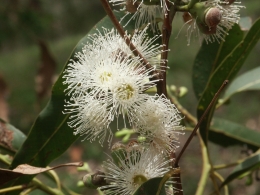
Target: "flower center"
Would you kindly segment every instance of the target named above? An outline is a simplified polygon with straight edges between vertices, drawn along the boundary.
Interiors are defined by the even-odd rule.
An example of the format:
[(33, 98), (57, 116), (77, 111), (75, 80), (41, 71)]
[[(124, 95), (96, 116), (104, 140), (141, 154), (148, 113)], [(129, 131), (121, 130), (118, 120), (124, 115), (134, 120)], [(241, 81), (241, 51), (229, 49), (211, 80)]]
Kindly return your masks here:
[(132, 98), (134, 94), (135, 90), (134, 89), (131, 85), (127, 84), (122, 84), (121, 87), (120, 86), (117, 90), (118, 94), (118, 98), (122, 100), (128, 100)]
[(136, 175), (133, 177), (133, 181), (134, 185), (136, 185), (140, 186), (141, 185), (148, 180), (145, 176), (141, 175)]
[(112, 75), (112, 74), (113, 73), (109, 72), (104, 71), (100, 76), (99, 78), (100, 78), (102, 84), (104, 84), (106, 82), (110, 79), (111, 79)]

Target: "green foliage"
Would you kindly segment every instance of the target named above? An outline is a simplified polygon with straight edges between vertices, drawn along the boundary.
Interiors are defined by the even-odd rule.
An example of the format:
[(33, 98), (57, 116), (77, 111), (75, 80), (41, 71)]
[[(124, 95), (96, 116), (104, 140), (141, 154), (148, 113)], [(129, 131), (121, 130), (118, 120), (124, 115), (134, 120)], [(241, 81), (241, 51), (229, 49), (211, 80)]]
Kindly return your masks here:
[[(220, 87), (224, 80), (232, 80), (238, 72), (252, 49), (258, 41), (260, 37), (260, 19), (258, 19), (247, 34), (246, 36), (231, 52), (226, 54), (226, 56), (211, 75), (208, 81), (203, 93), (199, 101), (197, 111), (197, 118), (199, 119), (203, 114), (212, 99), (217, 91)], [(205, 143), (207, 143), (208, 131), (213, 113), (215, 109), (214, 105), (209, 112), (205, 117), (200, 127), (200, 131), (203, 139)]]
[[(252, 172), (260, 168), (260, 157), (259, 152), (255, 152), (260, 148), (260, 133), (242, 125), (233, 122), (226, 119), (214, 118), (215, 109), (221, 106), (235, 94), (247, 90), (260, 90), (260, 81), (259, 79), (260, 71), (259, 67), (249, 71), (234, 79), (244, 63), (249, 54), (260, 38), (260, 19), (258, 19), (245, 36), (239, 25), (235, 25), (225, 38), (225, 42), (220, 43), (216, 42), (208, 44), (204, 41), (195, 59), (193, 66), (192, 81), (195, 94), (198, 100), (197, 113), (197, 117), (199, 120), (224, 80), (228, 79), (230, 84), (221, 101), (215, 102), (201, 124), (200, 129), (199, 140), (201, 134), (204, 144), (201, 144), (202, 157), (204, 166), (202, 171), (199, 189), (203, 189), (208, 175), (216, 171), (210, 162), (210, 151), (208, 145), (208, 141), (210, 141), (224, 147), (239, 145), (245, 145), (255, 153), (244, 160), (238, 162), (233, 172), (224, 179), (220, 187), (223, 187), (232, 181), (236, 179), (248, 176), (248, 184), (252, 184)], [(15, 155), (10, 167), (12, 169), (24, 163), (39, 167), (46, 167), (55, 159), (64, 153), (75, 141), (80, 136), (74, 136), (72, 129), (68, 127), (67, 122), (70, 116), (62, 113), (64, 109), (64, 100), (68, 99), (64, 91), (68, 87), (63, 84), (63, 72), (67, 67), (69, 61), (67, 61), (58, 79), (52, 89), (52, 95), (46, 107), (44, 108), (36, 119), (27, 137), (13, 126), (0, 120), (2, 126), (4, 125), (8, 131), (11, 131), (13, 135), (9, 149), (0, 142), (0, 147), (10, 151), (10, 155)], [(142, 184), (133, 195), (166, 195), (165, 182), (170, 178), (169, 174), (162, 178), (153, 178)], [(112, 29), (113, 25), (109, 18), (106, 16), (84, 37), (80, 40), (70, 55), (69, 59), (77, 60), (73, 55), (82, 50), (84, 43), (89, 42), (88, 36), (97, 33), (98, 28), (102, 34), (102, 28)], [(44, 29), (44, 25), (37, 23), (39, 15), (32, 12), (27, 12), (21, 14), (21, 20), (33, 24), (31, 27), (33, 31)], [(178, 95), (176, 89), (176, 93), (172, 99), (187, 118), (188, 125), (194, 125), (194, 117), (180, 105), (177, 99), (183, 98)], [(119, 163), (125, 163), (122, 157), (126, 156), (126, 150), (131, 146), (127, 145), (125, 148), (112, 152), (112, 157), (117, 165), (122, 165)], [(123, 129), (122, 131), (118, 131), (116, 137), (124, 136), (122, 142), (131, 142), (131, 135), (135, 133), (133, 130)], [(8, 186), (30, 183), (34, 176), (22, 176)], [(136, 27), (133, 20), (130, 21), (125, 29), (127, 33), (132, 34)], [(113, 12), (118, 20), (126, 14), (123, 12)], [(128, 21), (133, 15), (129, 15), (123, 20)], [(153, 33), (149, 31), (149, 37), (153, 37)], [(157, 39), (154, 44), (157, 44), (162, 39)], [(15, 191), (10, 194), (16, 194), (21, 191)], [(2, 18), (6, 16), (0, 16)]]
[(260, 143), (259, 141), (260, 133), (256, 131), (254, 131), (242, 125), (232, 122), (228, 120), (216, 118), (213, 118), (209, 133), (209, 140), (219, 145), (226, 147), (236, 145), (244, 146), (242, 145), (247, 144), (247, 147), (255, 151), (259, 148), (260, 148)]
[(226, 185), (235, 179), (239, 178), (248, 172), (251, 172), (255, 170), (260, 168), (260, 156), (259, 152), (258, 152), (253, 155), (249, 157), (240, 163), (235, 167), (233, 171), (225, 180), (221, 185), (222, 188), (225, 184)]
[(260, 68), (258, 67), (259, 68), (255, 68), (245, 73), (234, 79), (235, 80), (231, 83), (230, 84), (224, 94), (218, 106), (219, 106), (227, 101), (234, 95), (237, 93), (238, 93), (250, 90), (259, 90), (260, 88), (260, 76), (259, 78), (260, 72)]

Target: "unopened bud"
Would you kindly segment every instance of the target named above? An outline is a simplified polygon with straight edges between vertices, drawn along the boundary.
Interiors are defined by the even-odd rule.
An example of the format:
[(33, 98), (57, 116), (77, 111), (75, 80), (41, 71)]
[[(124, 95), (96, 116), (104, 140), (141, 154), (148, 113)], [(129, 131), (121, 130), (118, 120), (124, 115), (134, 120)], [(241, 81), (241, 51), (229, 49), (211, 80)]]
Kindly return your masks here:
[(131, 13), (135, 13), (137, 11), (139, 4), (138, 2), (133, 2), (133, 0), (127, 0), (126, 3), (126, 10)]
[(183, 86), (179, 88), (179, 97), (182, 97), (187, 94), (188, 90), (187, 87), (186, 87)]
[(220, 23), (222, 16), (220, 9), (219, 9), (215, 7), (211, 8), (209, 8), (205, 15), (205, 23), (210, 27), (215, 27)]
[(96, 189), (101, 186), (107, 185), (107, 184), (103, 176), (106, 175), (102, 172), (99, 171), (97, 172), (96, 173), (91, 175), (92, 174), (88, 174), (82, 177), (84, 178), (82, 179), (85, 186), (92, 189)]

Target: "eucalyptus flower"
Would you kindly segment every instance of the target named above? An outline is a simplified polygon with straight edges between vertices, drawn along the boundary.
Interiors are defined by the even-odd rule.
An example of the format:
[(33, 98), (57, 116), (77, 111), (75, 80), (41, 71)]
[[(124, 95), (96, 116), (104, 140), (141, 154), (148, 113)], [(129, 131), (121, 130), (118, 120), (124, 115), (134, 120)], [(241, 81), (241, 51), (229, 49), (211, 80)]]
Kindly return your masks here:
[(104, 192), (105, 195), (132, 195), (142, 184), (150, 179), (157, 177), (163, 177), (164, 174), (170, 170), (169, 164), (174, 159), (166, 159), (164, 155), (160, 153), (155, 154), (155, 153), (151, 151), (146, 149), (147, 150), (133, 149), (135, 150), (128, 151), (123, 155), (118, 155), (118, 162), (114, 162), (111, 158), (103, 163), (103, 167), (105, 171), (105, 175), (102, 175), (105, 179), (108, 184), (99, 188)]
[(69, 119), (68, 125), (75, 130), (74, 134), (76, 135), (79, 134), (84, 137), (83, 141), (86, 139), (92, 141), (98, 139), (102, 146), (107, 135), (108, 137), (108, 143), (110, 143), (112, 138), (112, 133), (109, 127), (110, 122), (113, 121), (113, 116), (110, 115), (107, 109), (107, 101), (104, 99), (95, 99), (94, 97), (87, 95), (83, 96), (73, 97), (68, 101), (66, 103), (64, 111), (64, 114), (70, 114)]
[(175, 105), (170, 102), (164, 95), (159, 96), (160, 95), (150, 96), (149, 95), (149, 99), (139, 107), (138, 111), (136, 112), (134, 124), (137, 132), (142, 136), (146, 137), (150, 142), (153, 147), (158, 151), (168, 153), (172, 151), (177, 147), (176, 143), (178, 139), (178, 135), (182, 132), (179, 131), (183, 129), (183, 127), (179, 125), (182, 118), (180, 114)]

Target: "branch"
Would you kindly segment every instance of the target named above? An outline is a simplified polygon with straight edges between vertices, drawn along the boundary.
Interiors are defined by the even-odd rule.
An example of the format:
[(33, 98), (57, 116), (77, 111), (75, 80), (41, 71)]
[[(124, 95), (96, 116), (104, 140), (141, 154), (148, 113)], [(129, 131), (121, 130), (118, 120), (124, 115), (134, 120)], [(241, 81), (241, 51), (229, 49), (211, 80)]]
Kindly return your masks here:
[[(132, 43), (128, 36), (126, 34), (123, 28), (120, 24), (116, 17), (115, 16), (107, 0), (100, 0), (104, 9), (114, 25), (120, 35), (125, 41), (125, 42), (131, 50), (135, 56), (140, 58), (141, 62), (147, 69), (151, 69), (153, 68), (151, 65), (144, 57), (136, 48)], [(150, 74), (154, 75), (155, 79), (159, 79), (160, 75), (158, 71), (155, 70)]]
[(185, 143), (179, 154), (176, 159), (175, 162), (176, 167), (177, 167), (180, 159), (182, 155), (191, 141), (195, 134), (196, 134), (197, 130), (204, 119), (204, 118), (209, 111), (210, 109), (214, 104), (214, 103), (217, 99), (219, 95), (227, 84), (228, 84), (228, 80), (225, 80), (217, 92), (214, 96), (207, 108), (201, 117), (199, 121), (196, 126), (195, 126), (193, 131), (186, 142)]

